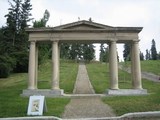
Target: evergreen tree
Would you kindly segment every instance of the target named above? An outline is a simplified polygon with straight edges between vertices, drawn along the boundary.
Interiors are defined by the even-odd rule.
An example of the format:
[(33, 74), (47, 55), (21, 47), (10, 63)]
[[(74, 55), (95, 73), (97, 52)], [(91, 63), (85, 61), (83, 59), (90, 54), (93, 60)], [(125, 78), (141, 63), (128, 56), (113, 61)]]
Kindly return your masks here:
[(22, 8), (21, 21), (22, 19), (21, 26), (22, 31), (23, 30), (30, 25), (26, 24), (32, 20), (34, 19), (30, 17), (33, 15), (30, 13), (32, 9), (32, 4), (31, 6), (30, 0), (24, 0), (24, 3), (22, 3)]
[(100, 49), (100, 61), (103, 62), (109, 62), (109, 47), (105, 47), (104, 44), (101, 44)]
[(70, 44), (66, 43), (61, 43), (60, 50), (60, 58), (65, 59), (69, 59), (70, 55), (69, 56), (70, 50)]
[(148, 49), (146, 49), (146, 53), (145, 58), (146, 60), (150, 60), (151, 58), (150, 57), (150, 53)]
[(82, 45), (77, 43), (72, 43), (74, 44), (71, 44), (69, 53), (70, 55), (70, 57), (69, 58), (73, 60), (77, 60), (77, 59), (81, 58), (82, 52)]
[(20, 0), (13, 0), (11, 3), (9, 0), (9, 3), (11, 7), (12, 8), (7, 9), (9, 10), (9, 13), (6, 15), (4, 16), (7, 17), (7, 22), (6, 22), (8, 30), (8, 33), (10, 37), (11, 38), (8, 38), (12, 40), (12, 44), (14, 47), (17, 38), (18, 36), (18, 35), (20, 28), (21, 13), (21, 9), (22, 1)]
[(100, 50), (99, 59), (101, 62), (105, 62), (103, 60), (105, 53), (104, 49), (104, 45), (103, 42), (100, 46)]
[[(13, 67), (14, 72), (27, 72), (28, 70), (28, 36), (26, 32), (25, 33), (25, 28), (30, 20), (30, 15), (31, 17), (30, 10), (32, 9), (31, 7), (30, 0), (24, 0), (24, 4), (22, 0), (11, 0), (13, 1), (9, 1), (10, 6), (9, 11), (7, 15), (5, 15), (6, 19), (6, 24), (7, 26), (2, 28), (3, 32), (3, 38), (1, 42), (1, 45), (3, 45), (3, 49), (0, 49), (0, 52), (4, 54), (2, 55), (7, 57), (6, 58), (10, 57), (13, 60), (11, 61), (15, 61), (15, 65), (11, 67)], [(6, 64), (9, 64), (7, 61)], [(26, 5), (27, 4), (29, 5)]]
[(124, 44), (124, 48), (123, 55), (124, 61), (130, 61), (131, 60), (130, 51), (130, 47), (131, 49), (130, 44), (126, 43)]
[(156, 44), (153, 38), (151, 48), (151, 59), (153, 60), (157, 60), (157, 55)]
[(160, 51), (158, 54), (158, 60), (160, 60)]
[(140, 50), (140, 60), (144, 61), (142, 60), (144, 60), (144, 56), (142, 52)]
[(92, 44), (84, 44), (83, 49), (83, 54), (82, 54), (85, 61), (89, 62), (95, 58), (94, 53), (95, 55), (94, 45)]

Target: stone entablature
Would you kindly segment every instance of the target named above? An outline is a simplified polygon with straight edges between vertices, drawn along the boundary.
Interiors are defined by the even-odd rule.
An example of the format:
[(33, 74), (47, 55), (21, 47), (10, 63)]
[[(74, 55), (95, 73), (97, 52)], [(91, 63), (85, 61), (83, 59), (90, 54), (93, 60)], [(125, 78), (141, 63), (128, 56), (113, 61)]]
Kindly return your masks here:
[(84, 21), (80, 21), (69, 24), (59, 26), (55, 27), (39, 28), (27, 28), (26, 31), (29, 32), (29, 41), (49, 41), (52, 39), (59, 39), (61, 43), (62, 42), (70, 42), (68, 41), (75, 42), (79, 41), (84, 42), (98, 43), (105, 42), (111, 40), (116, 39), (117, 43), (123, 43), (126, 41), (130, 41), (137, 40), (138, 38), (138, 34), (142, 29), (142, 27), (113, 27), (96, 23), (83, 20)]

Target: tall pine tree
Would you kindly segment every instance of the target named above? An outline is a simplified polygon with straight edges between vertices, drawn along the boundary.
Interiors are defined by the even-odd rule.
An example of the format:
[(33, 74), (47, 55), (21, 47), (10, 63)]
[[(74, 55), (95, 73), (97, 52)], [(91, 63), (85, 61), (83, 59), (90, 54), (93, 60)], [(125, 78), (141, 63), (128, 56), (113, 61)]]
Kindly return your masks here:
[(123, 54), (124, 61), (130, 61), (131, 59), (130, 53), (130, 49), (131, 47), (129, 43), (125, 43), (124, 45), (124, 49)]
[(105, 47), (104, 44), (101, 44), (100, 47), (100, 61), (103, 62), (109, 62), (109, 47)]
[(89, 62), (95, 58), (94, 53), (95, 55), (94, 45), (92, 44), (84, 44), (83, 49), (83, 54), (82, 54), (85, 61), (88, 62)]
[(152, 60), (157, 60), (157, 53), (155, 40), (153, 38), (151, 48), (151, 56)]
[(146, 53), (145, 58), (146, 60), (150, 60), (151, 58), (150, 57), (150, 53), (148, 49), (146, 49)]
[(6, 55), (10, 57), (15, 60), (14, 72), (27, 72), (28, 70), (28, 36), (26, 32), (25, 31), (25, 27), (29, 26), (28, 25), (29, 20), (30, 21), (32, 5), (30, 4), (30, 0), (11, 0), (13, 1), (9, 1), (10, 6), (9, 11), (7, 15), (5, 15), (6, 19), (6, 27), (4, 27), (3, 32), (3, 37), (4, 35), (3, 41), (4, 49), (7, 50), (3, 53)]

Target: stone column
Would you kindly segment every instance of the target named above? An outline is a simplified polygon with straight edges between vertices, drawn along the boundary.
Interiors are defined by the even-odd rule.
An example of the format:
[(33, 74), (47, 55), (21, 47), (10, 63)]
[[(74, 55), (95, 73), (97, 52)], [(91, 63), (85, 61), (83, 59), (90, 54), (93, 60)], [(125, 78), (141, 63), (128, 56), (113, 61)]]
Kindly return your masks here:
[(36, 45), (36, 49), (35, 58), (35, 87), (37, 90), (37, 84), (38, 80), (37, 82), (38, 78), (38, 45)]
[(139, 47), (138, 41), (133, 41), (132, 45), (131, 46), (131, 65), (132, 79), (132, 85), (134, 89), (142, 89), (141, 76), (141, 71), (140, 62)]
[(28, 89), (36, 89), (35, 86), (35, 73), (36, 69), (35, 71), (36, 66), (36, 62), (35, 64), (36, 58), (36, 42), (35, 41), (31, 41), (30, 44), (29, 58), (29, 62), (28, 77)]
[(109, 69), (110, 73), (109, 71), (110, 75), (110, 89), (119, 89), (118, 86), (118, 67), (117, 56), (117, 52), (116, 41), (111, 41), (110, 45), (109, 46)]
[(59, 89), (59, 54), (58, 41), (53, 41), (52, 44), (52, 89)]

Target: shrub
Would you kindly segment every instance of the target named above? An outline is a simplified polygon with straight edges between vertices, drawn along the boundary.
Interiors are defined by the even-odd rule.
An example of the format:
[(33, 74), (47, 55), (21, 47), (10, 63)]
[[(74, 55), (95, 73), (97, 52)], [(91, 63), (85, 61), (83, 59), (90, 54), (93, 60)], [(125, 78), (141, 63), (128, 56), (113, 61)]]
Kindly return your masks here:
[(1, 54), (0, 59), (0, 78), (7, 78), (10, 74), (10, 73), (13, 69), (13, 68), (15, 65), (15, 59), (12, 58), (7, 55), (2, 56)]
[(7, 78), (9, 76), (11, 68), (10, 67), (7, 63), (0, 63), (0, 78)]

